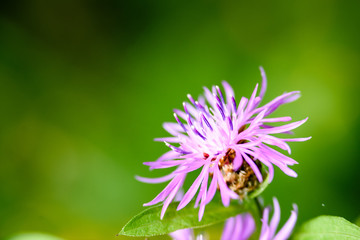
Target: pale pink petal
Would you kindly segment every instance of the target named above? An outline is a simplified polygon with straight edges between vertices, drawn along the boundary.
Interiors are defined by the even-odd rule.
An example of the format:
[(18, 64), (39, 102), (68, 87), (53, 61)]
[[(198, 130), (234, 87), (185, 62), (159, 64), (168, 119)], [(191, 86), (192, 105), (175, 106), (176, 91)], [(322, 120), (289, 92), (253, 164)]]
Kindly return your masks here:
[(276, 235), (274, 238), (274, 240), (285, 240), (289, 238), (294, 227), (296, 223), (297, 219), (297, 206), (295, 205), (293, 205), (294, 210), (292, 212), (291, 210), (291, 215), (287, 222), (285, 224), (281, 229)]
[(242, 217), (242, 215), (239, 215), (235, 216), (236, 227), (233, 232), (231, 240), (232, 239), (241, 239), (241, 236), (243, 228), (244, 223)]
[(179, 210), (185, 207), (192, 199), (196, 193), (206, 173), (207, 175), (208, 173), (208, 172), (209, 164), (205, 165), (200, 174), (189, 189), (184, 196), (182, 200), (179, 204), (177, 208), (177, 210)]
[(156, 161), (172, 160), (175, 159), (181, 155), (182, 154), (180, 154), (176, 152), (171, 150), (171, 151), (166, 152), (166, 153), (159, 157)]
[(175, 240), (194, 240), (194, 233), (192, 229), (182, 229), (175, 231), (169, 234), (172, 239)]
[(261, 221), (262, 221), (262, 226), (259, 240), (269, 240), (270, 238), (269, 239), (270, 230), (268, 225), (269, 213), (270, 209), (268, 207), (264, 209), (263, 213), (263, 217)]
[(306, 119), (292, 123), (278, 127), (274, 127), (269, 129), (262, 129), (258, 130), (259, 133), (266, 134), (270, 134), (281, 133), (292, 130), (300, 126), (307, 121), (308, 118), (304, 118)]
[(161, 218), (162, 220), (164, 216), (167, 209), (169, 205), (175, 197), (177, 193), (180, 188), (181, 187), (182, 187), (185, 175), (184, 173), (182, 180), (177, 183), (177, 184), (168, 196), (164, 202), (161, 212), (160, 220)]
[(246, 109), (247, 112), (251, 112), (253, 109), (255, 105), (255, 100), (258, 87), (258, 84), (256, 84), (255, 88), (249, 100), (249, 102)]
[(251, 214), (247, 213), (243, 216), (244, 220), (244, 224), (242, 234), (242, 239), (249, 239), (252, 234), (254, 233), (256, 226), (254, 219)]
[(180, 133), (184, 132), (184, 131), (181, 126), (176, 123), (166, 122), (163, 124), (163, 128), (168, 132), (174, 136), (176, 136)]
[(172, 173), (171, 174), (163, 176), (164, 177), (154, 178), (148, 178), (139, 176), (135, 176), (135, 178), (139, 181), (153, 184), (158, 183), (160, 183), (168, 181), (172, 179), (175, 175), (176, 174)]
[(265, 122), (287, 122), (292, 120), (292, 118), (290, 117), (280, 117), (276, 118), (264, 118), (260, 121), (264, 123)]
[(261, 88), (259, 96), (262, 99), (264, 97), (267, 87), (267, 78), (264, 70), (263, 67), (260, 66), (260, 69), (262, 80)]
[[(205, 202), (205, 204), (208, 204), (213, 198), (216, 192), (217, 186), (217, 173), (219, 172), (215, 171), (214, 172), (213, 179), (212, 179), (207, 195)], [(215, 166), (216, 168), (218, 167), (216, 166)]]
[(274, 207), (273, 214), (272, 218), (270, 222), (270, 235), (273, 236), (274, 236), (280, 220), (280, 214), (281, 216), (280, 208), (278, 200), (274, 197), (273, 200), (273, 205)]
[(243, 159), (241, 155), (240, 151), (237, 150), (235, 153), (235, 158), (233, 162), (233, 167), (234, 171), (236, 171), (241, 167), (243, 163)]
[(178, 183), (183, 181), (186, 175), (184, 174), (183, 174), (175, 177), (174, 178), (163, 190), (163, 191), (158, 194), (153, 200), (147, 203), (143, 204), (145, 206), (150, 206), (158, 203), (165, 200), (165, 199), (170, 193), (178, 184)]
[(290, 142), (301, 142), (306, 141), (311, 139), (313, 137), (309, 137), (305, 138), (296, 138), (286, 139), (282, 139), (283, 141)]
[(155, 138), (154, 141), (164, 142), (164, 141), (172, 143), (179, 143), (182, 141), (177, 137), (165, 137), (163, 138)]
[(230, 237), (232, 237), (235, 226), (235, 217), (233, 217), (228, 219), (227, 218), (225, 225), (221, 238), (221, 240), (228, 240), (232, 238)]

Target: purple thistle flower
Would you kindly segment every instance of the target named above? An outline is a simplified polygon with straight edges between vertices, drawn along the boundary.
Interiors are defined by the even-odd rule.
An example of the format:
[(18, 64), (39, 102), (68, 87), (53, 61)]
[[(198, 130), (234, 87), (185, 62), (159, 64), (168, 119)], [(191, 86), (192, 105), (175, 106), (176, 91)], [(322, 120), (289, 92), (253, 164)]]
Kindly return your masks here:
[(161, 217), (163, 217), (168, 206), (173, 200), (176, 194), (182, 187), (188, 173), (201, 168), (201, 172), (180, 201), (177, 210), (183, 209), (194, 197), (199, 190), (195, 203), (195, 207), (199, 206), (199, 222), (202, 217), (206, 206), (213, 198), (219, 188), (223, 205), (228, 206), (231, 199), (243, 198), (263, 181), (263, 175), (262, 164), (268, 167), (269, 181), (273, 179), (274, 171), (273, 165), (277, 166), (286, 174), (293, 177), (298, 176), (289, 166), (297, 163), (296, 161), (275, 150), (267, 145), (275, 146), (290, 152), (290, 148), (287, 142), (296, 142), (305, 141), (311, 138), (279, 138), (271, 135), (281, 133), (288, 133), (304, 123), (307, 119), (279, 126), (267, 125), (270, 123), (291, 121), (291, 117), (267, 118), (270, 114), (283, 104), (294, 101), (300, 96), (298, 91), (284, 93), (263, 106), (259, 107), (266, 90), (267, 82), (264, 70), (260, 67), (262, 78), (262, 87), (257, 97), (258, 84), (249, 99), (242, 97), (239, 103), (235, 100), (234, 90), (226, 81), (222, 82), (225, 91), (225, 95), (218, 86), (213, 86), (211, 91), (205, 87), (204, 97), (200, 96), (197, 101), (188, 93), (188, 97), (191, 104), (183, 102), (184, 112), (175, 108), (174, 113), (176, 123), (164, 123), (163, 128), (170, 133), (172, 137), (159, 138), (155, 141), (162, 141), (171, 149), (154, 162), (143, 162), (152, 169), (177, 167), (172, 173), (163, 177), (153, 179), (137, 177), (138, 180), (149, 183), (157, 183), (170, 181), (166, 187), (151, 201), (143, 205), (146, 206), (153, 205), (160, 202), (164, 202)]
[[(297, 219), (297, 207), (294, 203), (291, 213), (291, 216), (277, 234), (275, 234), (279, 223), (280, 217), (280, 207), (277, 199), (273, 198), (274, 207), (274, 211), (273, 216), (269, 225), (268, 223), (270, 207), (266, 207), (263, 212), (262, 225), (261, 231), (260, 235), (259, 240), (284, 240), (289, 238), (294, 227)], [(244, 214), (240, 214), (235, 217), (227, 219), (223, 232), (221, 240), (245, 240), (250, 238), (253, 233), (255, 229), (255, 223), (253, 217), (248, 213)]]

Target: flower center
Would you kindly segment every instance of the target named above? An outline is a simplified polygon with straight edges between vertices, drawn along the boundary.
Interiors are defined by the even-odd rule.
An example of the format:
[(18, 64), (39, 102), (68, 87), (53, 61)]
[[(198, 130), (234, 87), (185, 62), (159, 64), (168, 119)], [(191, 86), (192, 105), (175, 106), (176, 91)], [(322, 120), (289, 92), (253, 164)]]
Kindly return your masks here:
[[(254, 172), (247, 162), (244, 161), (239, 169), (235, 171), (233, 168), (233, 161), (235, 158), (236, 152), (232, 149), (228, 149), (224, 157), (221, 158), (218, 164), (224, 179), (228, 187), (233, 191), (237, 193), (240, 197), (242, 199), (250, 192), (256, 189), (259, 184), (259, 182)], [(255, 161), (255, 162), (261, 172), (261, 165), (259, 161)], [(253, 159), (250, 155), (249, 158)]]

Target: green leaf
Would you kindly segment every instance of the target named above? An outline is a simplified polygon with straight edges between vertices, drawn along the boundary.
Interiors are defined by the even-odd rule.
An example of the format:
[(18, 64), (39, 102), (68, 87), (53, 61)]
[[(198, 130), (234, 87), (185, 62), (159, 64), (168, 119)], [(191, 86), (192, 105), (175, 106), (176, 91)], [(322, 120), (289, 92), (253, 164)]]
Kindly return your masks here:
[(186, 207), (179, 211), (175, 211), (179, 202), (174, 202), (170, 204), (162, 221), (160, 219), (161, 205), (151, 207), (145, 210), (134, 217), (123, 227), (119, 234), (120, 235), (143, 237), (147, 237), (166, 234), (170, 233), (176, 230), (188, 228), (200, 228), (224, 221), (228, 218), (249, 210), (251, 203), (247, 201), (242, 203), (241, 205), (237, 202), (231, 203), (229, 207), (224, 207), (220, 201), (211, 201), (206, 207), (204, 215), (201, 221), (198, 220), (198, 214), (199, 208), (194, 208), (193, 206), (194, 202), (190, 202)]
[(298, 240), (314, 240), (312, 239), (321, 240), (330, 240), (334, 239), (351, 240), (356, 240), (360, 239), (360, 227), (352, 223), (341, 217), (331, 216), (320, 216), (313, 219), (303, 224), (299, 231), (295, 234), (293, 239)]
[(262, 183), (253, 191), (248, 194), (248, 198), (250, 198), (251, 199), (256, 197), (260, 195), (266, 188), (269, 184), (269, 174), (264, 173), (266, 174), (266, 176)]

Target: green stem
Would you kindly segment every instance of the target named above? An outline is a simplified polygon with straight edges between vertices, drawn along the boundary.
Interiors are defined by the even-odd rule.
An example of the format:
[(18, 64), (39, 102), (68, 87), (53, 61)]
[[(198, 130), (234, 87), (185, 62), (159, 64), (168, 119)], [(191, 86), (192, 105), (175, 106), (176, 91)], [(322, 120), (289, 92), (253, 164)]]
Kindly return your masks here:
[(264, 210), (260, 203), (259, 199), (257, 198), (259, 197), (255, 197), (254, 199), (258, 212), (259, 217), (260, 219), (262, 218), (263, 210)]
[(256, 227), (256, 231), (252, 237), (254, 237), (250, 239), (259, 239), (260, 234), (260, 230), (262, 227), (262, 222), (261, 222), (263, 211), (263, 207), (258, 198), (256, 197), (252, 199), (254, 201), (251, 208), (252, 215), (255, 221)]

